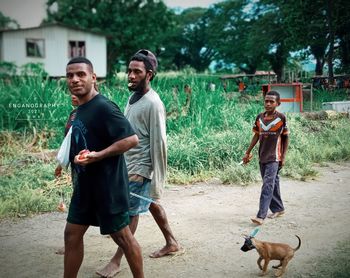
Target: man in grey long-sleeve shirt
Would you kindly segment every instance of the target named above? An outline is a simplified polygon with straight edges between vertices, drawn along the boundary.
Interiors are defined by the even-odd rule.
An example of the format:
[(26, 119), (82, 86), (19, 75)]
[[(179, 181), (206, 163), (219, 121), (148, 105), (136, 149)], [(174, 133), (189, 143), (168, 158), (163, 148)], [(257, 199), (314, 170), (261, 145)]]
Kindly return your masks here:
[[(130, 192), (142, 197), (130, 196), (130, 207), (129, 211), (130, 219), (130, 228), (133, 233), (136, 231), (140, 214), (149, 210), (163, 234), (166, 242), (164, 247), (152, 253), (149, 257), (158, 258), (171, 253), (179, 251), (180, 247), (175, 238), (170, 228), (165, 211), (160, 204), (160, 200), (163, 191), (166, 175), (167, 157), (166, 134), (166, 115), (164, 105), (159, 96), (150, 86), (150, 82), (155, 76), (158, 64), (155, 55), (148, 50), (142, 49), (137, 52), (131, 59), (128, 69), (128, 87), (133, 93), (129, 100), (125, 110), (125, 115), (137, 135), (139, 139), (139, 144), (125, 153), (125, 158), (129, 176), (129, 186)], [(120, 264), (123, 253), (119, 247), (117, 252), (107, 265), (96, 273), (103, 277), (111, 277), (120, 271)], [(153, 202), (144, 201), (151, 198)]]
[(125, 116), (130, 122), (132, 127), (140, 139), (138, 145), (130, 150), (125, 155), (129, 176), (138, 175), (144, 178), (151, 180), (150, 192), (149, 196), (143, 196), (146, 197), (150, 197), (154, 200), (160, 199), (162, 194), (166, 175), (167, 157), (165, 113), (165, 108), (157, 93), (151, 88), (142, 97), (134, 103), (129, 102), (126, 107), (125, 112)]

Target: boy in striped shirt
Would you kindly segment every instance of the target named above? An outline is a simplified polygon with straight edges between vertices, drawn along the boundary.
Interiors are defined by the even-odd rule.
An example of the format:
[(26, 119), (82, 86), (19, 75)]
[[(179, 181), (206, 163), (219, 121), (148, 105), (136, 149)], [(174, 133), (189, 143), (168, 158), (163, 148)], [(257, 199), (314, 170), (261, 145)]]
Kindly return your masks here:
[[(259, 160), (260, 170), (263, 182), (260, 198), (259, 209), (256, 217), (251, 219), (252, 222), (258, 225), (262, 225), (266, 217), (273, 218), (283, 215), (285, 210), (283, 204), (280, 193), (279, 174), (280, 169), (284, 166), (286, 153), (288, 148), (289, 141), (288, 136), (289, 132), (287, 126), (286, 116), (275, 109), (280, 105), (280, 96), (278, 92), (274, 91), (270, 91), (265, 95), (264, 102), (265, 111), (257, 116), (253, 128), (254, 135), (243, 159), (243, 163), (246, 164), (251, 160), (251, 151), (259, 140)], [(268, 210), (269, 208), (273, 214), (267, 216)]]

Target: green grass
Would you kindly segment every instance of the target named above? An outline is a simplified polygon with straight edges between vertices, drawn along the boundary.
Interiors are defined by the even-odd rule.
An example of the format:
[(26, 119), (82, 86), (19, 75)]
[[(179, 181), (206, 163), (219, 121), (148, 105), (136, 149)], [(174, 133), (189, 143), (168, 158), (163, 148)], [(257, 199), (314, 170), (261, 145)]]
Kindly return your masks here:
[(313, 101), (311, 105), (311, 100), (309, 95), (307, 95), (304, 99), (303, 107), (304, 111), (311, 111), (311, 107), (313, 111), (317, 111), (322, 109), (322, 103), (326, 102), (341, 101), (348, 101), (350, 96), (346, 89), (342, 89), (333, 91), (321, 90), (323, 89), (315, 90), (314, 88), (313, 93)]
[(295, 274), (295, 277), (306, 277), (329, 278), (348, 278), (350, 275), (350, 266), (349, 262), (350, 250), (350, 239), (340, 242), (338, 242), (337, 246), (334, 251), (330, 253), (323, 257), (319, 257), (315, 260), (309, 262), (309, 264), (313, 266), (311, 271), (306, 276), (304, 275), (300, 276)]
[[(260, 180), (258, 165), (257, 146), (254, 150), (252, 162), (246, 166), (239, 165), (252, 137), (252, 124), (257, 114), (263, 110), (262, 98), (258, 92), (252, 92), (243, 98), (236, 93), (225, 94), (218, 76), (188, 74), (159, 74), (152, 85), (159, 92), (168, 112), (172, 111), (167, 120), (168, 146), (168, 183), (189, 183), (218, 177), (226, 184), (232, 183), (245, 185)], [(56, 165), (54, 159), (44, 162), (31, 154), (51, 149), (57, 149), (62, 141), (64, 126), (68, 115), (72, 108), (64, 80), (50, 80), (39, 78), (20, 77), (13, 79), (0, 79), (0, 86), (0, 207), (0, 218), (9, 216), (55, 210), (62, 195), (69, 199), (71, 191), (68, 173), (63, 180), (56, 181), (53, 176), (54, 169)], [(322, 164), (331, 161), (345, 161), (350, 159), (350, 127), (348, 118), (328, 120), (309, 120), (298, 114), (287, 115), (291, 132), (289, 151), (287, 155), (286, 165), (281, 174), (288, 177), (305, 180), (318, 174), (313, 168), (314, 163)], [(125, 85), (126, 81), (124, 76), (111, 81), (100, 83), (99, 87), (102, 94), (116, 102), (123, 111), (130, 94)], [(330, 93), (321, 91), (314, 94), (314, 107), (321, 107), (322, 101), (337, 100), (346, 96), (344, 91)], [(33, 109), (18, 109), (13, 105), (39, 103), (51, 104), (51, 108)], [(186, 111), (182, 111), (187, 97), (183, 90), (184, 84), (189, 84), (192, 89), (191, 101)], [(213, 92), (206, 90), (209, 82), (215, 83), (217, 89)], [(173, 86), (178, 86), (180, 92), (175, 97), (173, 92)]]

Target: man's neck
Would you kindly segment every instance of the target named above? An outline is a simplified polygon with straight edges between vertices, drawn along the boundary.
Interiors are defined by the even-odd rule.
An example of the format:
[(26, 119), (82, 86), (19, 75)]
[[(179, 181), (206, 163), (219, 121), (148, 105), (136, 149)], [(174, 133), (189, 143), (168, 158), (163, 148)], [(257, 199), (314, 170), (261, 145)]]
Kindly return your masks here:
[(273, 116), (276, 112), (276, 110), (272, 110), (274, 111), (265, 111), (265, 116)]
[(92, 99), (97, 95), (100, 94), (94, 89), (93, 89), (86, 95), (85, 95), (81, 98), (79, 98), (79, 103), (80, 105), (84, 104), (88, 102)]
[(149, 85), (145, 88), (144, 89), (142, 92), (139, 92), (144, 95), (150, 91), (151, 87)]

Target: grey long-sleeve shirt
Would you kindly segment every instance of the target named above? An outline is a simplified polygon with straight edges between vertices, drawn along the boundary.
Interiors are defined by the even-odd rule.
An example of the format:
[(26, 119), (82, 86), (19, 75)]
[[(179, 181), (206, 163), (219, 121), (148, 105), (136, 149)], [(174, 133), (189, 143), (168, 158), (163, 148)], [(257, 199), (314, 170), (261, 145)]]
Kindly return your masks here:
[(151, 88), (143, 97), (133, 104), (128, 103), (125, 109), (125, 115), (137, 135), (139, 139), (139, 144), (125, 153), (125, 158), (128, 170), (128, 174), (136, 174), (151, 179), (151, 197), (157, 199), (161, 197), (163, 190), (166, 177), (167, 157), (166, 132), (166, 118), (165, 107), (158, 94)]

